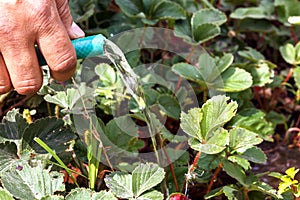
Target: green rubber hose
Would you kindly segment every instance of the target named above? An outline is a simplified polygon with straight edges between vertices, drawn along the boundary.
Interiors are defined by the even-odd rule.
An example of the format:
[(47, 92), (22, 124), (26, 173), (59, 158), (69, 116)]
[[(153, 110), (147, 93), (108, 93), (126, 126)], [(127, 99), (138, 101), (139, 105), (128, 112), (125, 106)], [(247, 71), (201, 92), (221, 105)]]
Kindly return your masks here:
[[(106, 39), (103, 35), (99, 34), (98, 35), (90, 36), (73, 40), (72, 39), (72, 43), (75, 49), (76, 53), (77, 59), (80, 59), (93, 56), (99, 55), (103, 55), (104, 53), (104, 44)], [(40, 66), (47, 65), (47, 63), (44, 57), (38, 48), (36, 46), (36, 51), (38, 59), (38, 61)]]

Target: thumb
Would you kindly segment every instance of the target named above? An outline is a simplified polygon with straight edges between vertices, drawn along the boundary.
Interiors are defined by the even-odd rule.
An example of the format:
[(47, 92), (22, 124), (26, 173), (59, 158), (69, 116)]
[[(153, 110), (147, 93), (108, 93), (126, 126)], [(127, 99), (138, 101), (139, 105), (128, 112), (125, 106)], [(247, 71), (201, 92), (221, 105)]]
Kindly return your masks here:
[(60, 18), (63, 23), (70, 38), (73, 39), (74, 39), (86, 36), (85, 35), (85, 34), (75, 22), (73, 22), (73, 21), (68, 3), (68, 0), (56, 0), (56, 4), (57, 8)]
[(67, 30), (68, 33), (71, 39), (73, 39), (83, 37), (85, 36), (85, 34), (81, 28), (74, 22), (73, 21), (70, 29), (71, 30)]

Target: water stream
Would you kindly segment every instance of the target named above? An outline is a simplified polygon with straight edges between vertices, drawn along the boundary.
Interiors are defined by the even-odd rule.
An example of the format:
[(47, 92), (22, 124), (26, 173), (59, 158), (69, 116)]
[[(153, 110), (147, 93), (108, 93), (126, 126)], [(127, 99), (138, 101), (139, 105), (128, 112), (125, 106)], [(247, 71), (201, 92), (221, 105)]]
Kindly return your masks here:
[(160, 163), (160, 157), (158, 153), (158, 148), (161, 148), (160, 144), (160, 140), (157, 136), (158, 132), (157, 132), (155, 124), (153, 120), (153, 115), (149, 108), (146, 105), (146, 100), (141, 86), (138, 79), (138, 75), (134, 72), (127, 61), (125, 56), (121, 49), (114, 43), (106, 39), (104, 46), (104, 54), (114, 65), (116, 69), (118, 74), (121, 78), (125, 85), (129, 93), (134, 99), (137, 103), (140, 110), (145, 116), (145, 121), (148, 127), (149, 132), (153, 145), (154, 150), (158, 163)]

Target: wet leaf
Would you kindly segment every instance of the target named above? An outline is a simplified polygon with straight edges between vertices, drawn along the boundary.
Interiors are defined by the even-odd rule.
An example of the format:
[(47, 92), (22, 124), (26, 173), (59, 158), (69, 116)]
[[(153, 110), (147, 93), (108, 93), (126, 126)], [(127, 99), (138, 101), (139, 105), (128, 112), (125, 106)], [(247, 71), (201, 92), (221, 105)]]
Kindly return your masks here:
[(167, 94), (162, 94), (160, 95), (159, 95), (157, 100), (160, 108), (161, 108), (161, 111), (165, 112), (167, 116), (171, 117), (175, 119), (179, 119), (180, 113), (181, 113), (181, 109), (179, 103), (175, 97)]
[(46, 153), (46, 151), (36, 143), (34, 142), (33, 138), (36, 137), (40, 138), (43, 141), (52, 149), (56, 151), (56, 153), (62, 152), (66, 150), (68, 147), (68, 142), (69, 142), (77, 137), (75, 135), (72, 131), (69, 126), (64, 126), (64, 122), (63, 120), (52, 117), (46, 117), (35, 121), (27, 127), (24, 131), (24, 133), (22, 141), (22, 149), (28, 149), (32, 148), (33, 149), (38, 153)]

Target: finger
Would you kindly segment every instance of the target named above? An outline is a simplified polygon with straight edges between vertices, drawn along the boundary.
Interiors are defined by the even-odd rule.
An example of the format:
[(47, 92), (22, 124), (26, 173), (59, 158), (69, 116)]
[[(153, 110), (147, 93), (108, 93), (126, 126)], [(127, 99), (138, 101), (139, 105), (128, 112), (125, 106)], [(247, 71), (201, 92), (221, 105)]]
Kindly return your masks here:
[(3, 94), (11, 90), (12, 88), (12, 84), (11, 84), (9, 75), (4, 61), (1, 52), (0, 54), (0, 94)]
[[(42, 84), (42, 73), (40, 68), (38, 64), (37, 58), (35, 52), (34, 43), (32, 40), (32, 45), (29, 45), (30, 42), (24, 41), (19, 40), (19, 42), (13, 42), (7, 41), (7, 48), (2, 49), (2, 54), (9, 74), (12, 85), (16, 90), (20, 94), (26, 94), (33, 93), (37, 92), (40, 88)], [(11, 41), (17, 41), (16, 39)]]
[[(76, 53), (65, 28), (58, 15), (50, 17), (48, 21), (44, 23), (40, 30), (37, 34), (37, 43), (41, 52), (44, 56), (48, 65), (49, 65), (50, 71), (53, 78), (59, 81), (64, 81), (70, 78), (73, 74), (75, 70), (76, 66)], [(53, 7), (50, 8), (53, 9)]]
[(85, 34), (75, 22), (74, 23), (69, 8), (68, 1), (66, 0), (57, 0), (56, 2), (59, 15), (65, 27), (70, 38), (73, 39), (74, 39), (86, 36), (85, 35)]

